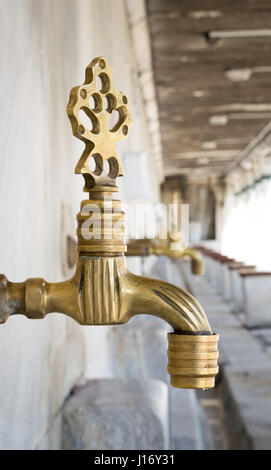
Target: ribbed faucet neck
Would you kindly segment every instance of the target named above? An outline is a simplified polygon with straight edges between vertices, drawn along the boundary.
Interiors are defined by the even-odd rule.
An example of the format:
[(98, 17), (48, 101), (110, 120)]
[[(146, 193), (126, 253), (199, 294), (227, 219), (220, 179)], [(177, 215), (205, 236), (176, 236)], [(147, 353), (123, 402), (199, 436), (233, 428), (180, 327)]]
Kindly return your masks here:
[(77, 228), (78, 246), (79, 255), (90, 256), (119, 256), (123, 255), (127, 249), (126, 242), (125, 214), (122, 208), (121, 200), (118, 197), (118, 187), (114, 186), (96, 186), (86, 191), (89, 192), (89, 199), (83, 200), (81, 203), (80, 211), (77, 216), (78, 230)]

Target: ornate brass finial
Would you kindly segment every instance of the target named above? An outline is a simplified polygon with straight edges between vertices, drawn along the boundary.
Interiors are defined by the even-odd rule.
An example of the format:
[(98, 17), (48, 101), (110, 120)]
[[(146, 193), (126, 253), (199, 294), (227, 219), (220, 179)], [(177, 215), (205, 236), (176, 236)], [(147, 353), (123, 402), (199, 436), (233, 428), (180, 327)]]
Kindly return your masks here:
[[(122, 140), (127, 136), (131, 125), (132, 119), (126, 95), (115, 89), (112, 82), (112, 70), (104, 57), (99, 57), (92, 60), (86, 69), (85, 80), (84, 84), (73, 88), (70, 93), (70, 99), (67, 108), (67, 112), (71, 123), (74, 136), (85, 142), (86, 146), (84, 151), (76, 167), (75, 173), (84, 175), (87, 190), (96, 185), (111, 186), (115, 184), (115, 181), (118, 176), (123, 176), (123, 168), (115, 148), (115, 142)], [(80, 113), (85, 113), (90, 125), (88, 130), (80, 118)], [(117, 113), (117, 122), (110, 127), (110, 118), (114, 112)], [(106, 161), (108, 168), (106, 171)]]

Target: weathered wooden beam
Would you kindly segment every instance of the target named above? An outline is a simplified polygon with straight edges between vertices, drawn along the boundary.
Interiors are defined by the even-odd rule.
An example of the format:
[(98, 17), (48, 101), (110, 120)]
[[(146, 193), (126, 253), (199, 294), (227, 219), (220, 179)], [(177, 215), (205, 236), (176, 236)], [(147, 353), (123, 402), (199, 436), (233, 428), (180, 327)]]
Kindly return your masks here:
[[(219, 0), (146, 0), (152, 47), (154, 73), (159, 110), (163, 152), (166, 169), (174, 173), (177, 164), (178, 171), (186, 171), (185, 168), (221, 173), (223, 169), (264, 126), (271, 118), (270, 73), (254, 71), (255, 67), (271, 67), (271, 37), (261, 37), (262, 29), (271, 30), (271, 2), (267, 0), (228, 0), (223, 2)], [(252, 37), (221, 38), (210, 44), (205, 37), (208, 31), (231, 31), (246, 30), (258, 30), (259, 34)], [(226, 70), (248, 68), (253, 70), (248, 81), (238, 82), (231, 82), (226, 74)], [(225, 126), (212, 126), (208, 118), (214, 115), (225, 115), (230, 118)], [(205, 165), (200, 164), (200, 155), (209, 159), (209, 163)], [(210, 148), (205, 149), (207, 141), (212, 142)]]

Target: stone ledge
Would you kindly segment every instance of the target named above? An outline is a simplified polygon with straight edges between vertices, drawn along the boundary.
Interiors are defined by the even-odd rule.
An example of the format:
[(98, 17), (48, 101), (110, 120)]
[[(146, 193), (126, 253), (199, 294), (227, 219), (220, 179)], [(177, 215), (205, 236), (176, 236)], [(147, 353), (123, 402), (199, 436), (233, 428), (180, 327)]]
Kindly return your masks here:
[(271, 358), (265, 352), (261, 343), (257, 340), (252, 332), (242, 326), (230, 309), (214, 292), (204, 278), (196, 279), (191, 275), (187, 266), (182, 264), (189, 291), (199, 300), (206, 312), (214, 331), (220, 335), (219, 349), (220, 353), (220, 361), (222, 372), (222, 396), (228, 428), (231, 428), (230, 444), (232, 449), (271, 449), (271, 437), (270, 433), (271, 425)]
[(271, 315), (270, 311), (271, 293), (271, 274), (263, 273), (244, 273), (241, 270), (240, 274), (243, 280), (243, 287), (245, 303), (246, 322), (249, 327), (264, 327), (271, 326)]
[(168, 449), (168, 390), (167, 385), (160, 381), (154, 380), (126, 379), (102, 379), (88, 381), (85, 385), (75, 388), (74, 392), (67, 400), (63, 407), (62, 413), (63, 421), (63, 450), (95, 450), (99, 449), (108, 450), (141, 450), (148, 449), (153, 450)]
[(261, 271), (256, 271), (246, 270), (246, 268), (240, 270), (240, 275), (243, 277), (253, 277), (266, 276), (271, 277), (271, 272)]

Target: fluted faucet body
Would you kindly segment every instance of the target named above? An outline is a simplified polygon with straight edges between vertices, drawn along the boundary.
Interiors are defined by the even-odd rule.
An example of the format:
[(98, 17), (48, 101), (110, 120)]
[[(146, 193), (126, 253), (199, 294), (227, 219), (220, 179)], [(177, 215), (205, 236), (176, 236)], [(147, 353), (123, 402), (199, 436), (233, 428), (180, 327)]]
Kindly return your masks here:
[[(58, 283), (49, 283), (39, 278), (33, 278), (21, 283), (11, 283), (4, 275), (0, 275), (0, 322), (4, 323), (8, 317), (17, 314), (22, 314), (31, 319), (40, 319), (52, 312), (57, 312), (67, 315), (82, 325), (111, 325), (124, 323), (137, 314), (150, 314), (166, 320), (174, 328), (174, 333), (169, 333), (168, 368), (172, 385), (181, 388), (209, 388), (214, 386), (214, 379), (217, 372), (217, 335), (213, 334), (203, 309), (193, 296), (181, 289), (162, 281), (137, 276), (127, 271), (125, 257), (125, 215), (121, 207), (121, 202), (117, 197), (116, 178), (122, 175), (122, 167), (113, 144), (128, 134), (131, 120), (127, 97), (112, 87), (112, 72), (105, 58), (101, 57), (93, 60), (86, 70), (86, 79), (83, 85), (72, 89), (67, 109), (74, 135), (85, 142), (85, 149), (76, 168), (76, 173), (83, 174), (85, 181), (85, 191), (90, 197), (82, 202), (80, 211), (77, 217), (78, 257), (75, 274), (71, 279)], [(79, 119), (79, 110), (84, 111), (92, 122), (93, 126), (92, 132), (85, 128)], [(108, 130), (108, 120), (113, 109), (119, 111), (119, 120), (112, 130)], [(102, 88), (98, 92), (96, 85), (98, 76), (101, 80)], [(90, 159), (95, 161), (95, 170), (90, 169)], [(104, 174), (105, 161), (109, 164), (108, 174)], [(90, 96), (94, 99), (94, 109), (89, 106)], [(103, 99), (107, 99), (107, 110), (103, 104)]]
[(5, 276), (1, 275), (0, 280), (1, 314), (0, 319), (2, 323), (11, 315), (22, 314), (32, 319), (44, 318), (49, 313), (58, 312), (67, 315), (82, 325), (109, 325), (126, 323), (134, 316), (140, 314), (150, 314), (158, 317), (166, 321), (179, 333), (188, 333), (212, 334), (211, 329), (206, 316), (201, 306), (191, 294), (167, 282), (135, 275), (127, 270), (124, 256), (114, 257), (93, 257), (79, 256), (76, 271), (73, 277), (65, 282), (49, 283), (40, 278), (31, 278), (22, 283), (13, 283), (8, 281)]

